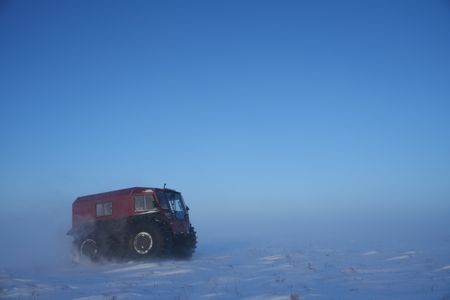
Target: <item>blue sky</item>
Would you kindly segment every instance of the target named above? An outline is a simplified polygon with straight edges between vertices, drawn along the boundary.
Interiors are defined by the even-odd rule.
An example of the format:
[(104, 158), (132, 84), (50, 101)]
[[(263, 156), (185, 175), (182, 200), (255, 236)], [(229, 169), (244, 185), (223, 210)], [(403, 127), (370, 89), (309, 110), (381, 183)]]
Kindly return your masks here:
[(75, 196), (136, 185), (160, 186), (164, 183), (183, 191), (198, 219), (214, 210), (236, 213), (254, 211), (262, 214), (276, 210), (281, 214), (302, 212), (306, 215), (373, 213), (398, 215), (431, 214), (447, 219), (450, 205), (450, 5), (447, 1), (147, 1), (5, 1), (0, 3), (0, 185), (2, 192), (2, 211), (17, 214), (29, 203), (40, 203), (43, 210), (59, 202), (69, 207)]

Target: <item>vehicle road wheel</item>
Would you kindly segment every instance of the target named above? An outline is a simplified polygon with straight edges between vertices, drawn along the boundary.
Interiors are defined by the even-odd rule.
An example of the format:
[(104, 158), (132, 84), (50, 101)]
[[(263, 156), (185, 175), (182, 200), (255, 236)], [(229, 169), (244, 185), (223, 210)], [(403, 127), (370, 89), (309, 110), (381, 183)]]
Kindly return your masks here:
[(99, 248), (97, 243), (94, 239), (90, 238), (85, 238), (87, 239), (82, 240), (79, 247), (79, 252), (81, 257), (84, 258), (88, 258), (92, 261), (94, 261), (98, 260), (99, 256)]
[(175, 240), (174, 247), (174, 251), (175, 255), (181, 258), (187, 258), (187, 259), (191, 258), (193, 254), (195, 251), (197, 243), (197, 237), (195, 229), (191, 225), (190, 229), (190, 233), (189, 234), (185, 236), (179, 237)]
[(162, 225), (158, 224), (142, 227), (137, 230), (135, 230), (131, 237), (130, 241), (131, 251), (134, 257), (138, 258), (145, 257), (159, 257), (167, 255), (170, 251), (171, 245), (172, 243), (171, 232)]
[(153, 247), (153, 239), (151, 235), (147, 232), (143, 231), (139, 232), (134, 236), (133, 241), (133, 248), (136, 253), (142, 255), (144, 255), (151, 251)]

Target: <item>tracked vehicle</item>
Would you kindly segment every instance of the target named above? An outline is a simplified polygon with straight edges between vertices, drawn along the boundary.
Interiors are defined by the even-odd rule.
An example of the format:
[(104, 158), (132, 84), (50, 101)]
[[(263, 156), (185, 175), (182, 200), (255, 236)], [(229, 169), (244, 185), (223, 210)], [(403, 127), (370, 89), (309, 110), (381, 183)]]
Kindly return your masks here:
[(171, 189), (161, 188), (134, 187), (79, 197), (72, 204), (72, 227), (67, 234), (72, 235), (76, 259), (85, 258), (95, 261), (102, 257), (131, 257), (135, 258), (154, 257), (162, 257), (172, 255), (188, 258), (194, 253), (197, 242), (196, 232), (190, 222), (188, 213), (189, 209), (185, 204), (181, 193)]

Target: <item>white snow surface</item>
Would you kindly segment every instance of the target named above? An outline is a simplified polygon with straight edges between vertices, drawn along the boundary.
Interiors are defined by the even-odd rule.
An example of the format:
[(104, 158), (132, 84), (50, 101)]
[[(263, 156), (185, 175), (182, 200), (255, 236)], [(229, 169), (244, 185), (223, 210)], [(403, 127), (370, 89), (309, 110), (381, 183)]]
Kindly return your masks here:
[(74, 265), (69, 261), (65, 264), (22, 268), (0, 267), (0, 299), (9, 299), (190, 299), (364, 299), (450, 299), (450, 269), (449, 260), (450, 246), (448, 242), (432, 251), (425, 245), (420, 249), (387, 246), (373, 249), (350, 242), (333, 248), (310, 243), (284, 246), (274, 243), (246, 243), (238, 242), (218, 245), (199, 244), (199, 250), (191, 260), (177, 260), (171, 259), (159, 260), (108, 262)]

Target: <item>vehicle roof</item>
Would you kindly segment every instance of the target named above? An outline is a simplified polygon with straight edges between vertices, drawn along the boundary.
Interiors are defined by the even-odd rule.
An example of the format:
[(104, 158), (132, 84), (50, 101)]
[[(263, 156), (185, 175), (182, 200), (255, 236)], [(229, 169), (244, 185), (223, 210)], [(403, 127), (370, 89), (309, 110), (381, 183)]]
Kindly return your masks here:
[(86, 195), (78, 197), (74, 202), (85, 201), (95, 199), (108, 197), (123, 196), (129, 196), (136, 193), (140, 193), (146, 190), (150, 189), (156, 191), (166, 190), (167, 191), (177, 192), (176, 190), (164, 188), (142, 187), (129, 187), (131, 188), (126, 188), (122, 189), (99, 193), (95, 194)]

